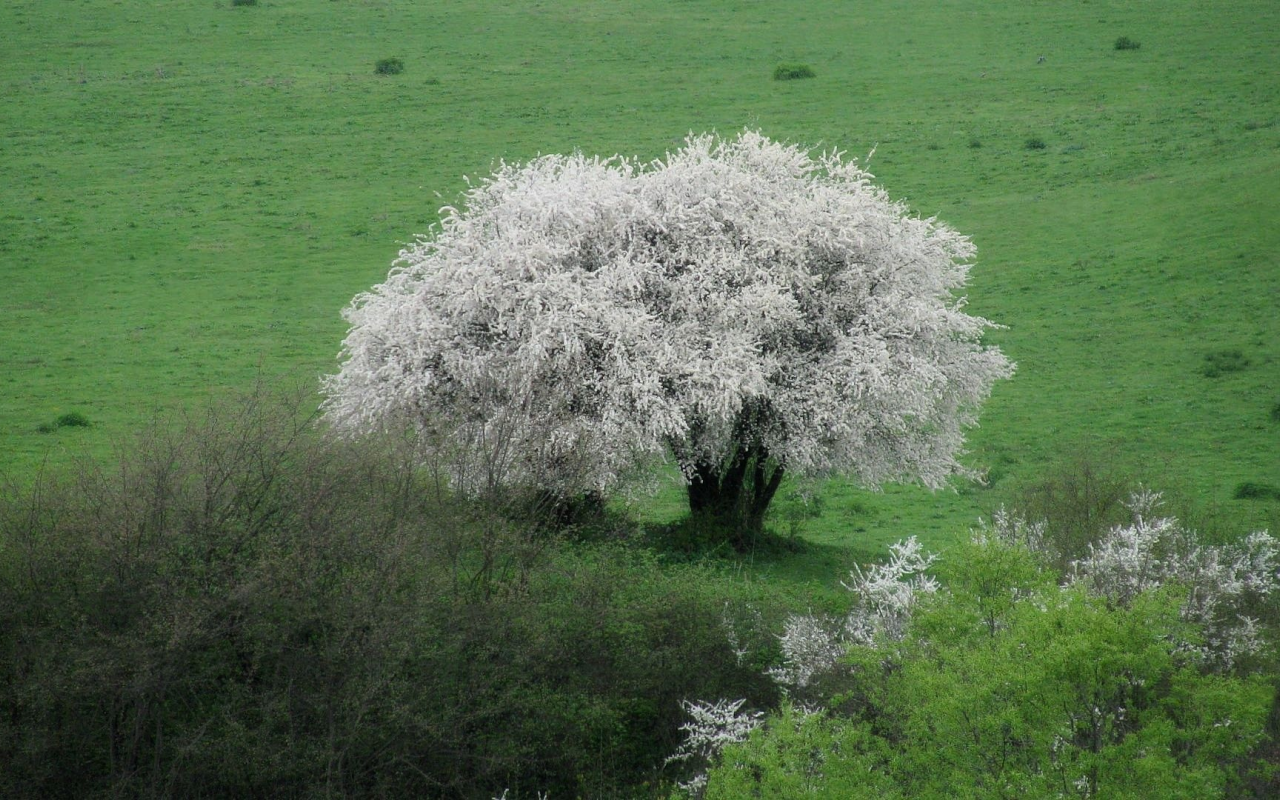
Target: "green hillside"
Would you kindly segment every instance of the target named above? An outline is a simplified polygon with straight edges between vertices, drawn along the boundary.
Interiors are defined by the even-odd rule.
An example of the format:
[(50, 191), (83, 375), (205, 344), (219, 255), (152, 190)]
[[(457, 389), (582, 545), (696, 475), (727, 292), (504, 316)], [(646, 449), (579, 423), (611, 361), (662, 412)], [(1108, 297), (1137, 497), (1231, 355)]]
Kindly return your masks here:
[[(1243, 481), (1280, 486), (1280, 6), (1270, 0), (1158, 2), (979, 0), (941, 2), (664, 2), (417, 3), (406, 0), (263, 0), (257, 4), (85, 0), (68, 5), (18, 0), (0, 6), (0, 368), (0, 469), (20, 478), (82, 445), (100, 453), (153, 415), (281, 373), (308, 381), (332, 369), (344, 328), (339, 312), (354, 294), (381, 280), (402, 242), (429, 230), (441, 206), (496, 162), (567, 150), (657, 158), (691, 131), (757, 128), (771, 137), (863, 154), (889, 193), (971, 235), (979, 248), (969, 309), (1008, 326), (991, 337), (1019, 364), (1018, 376), (998, 387), (970, 441), (973, 464), (991, 469), (991, 487), (935, 495), (909, 486), (873, 494), (834, 484), (823, 489), (822, 515), (802, 524), (815, 542), (868, 549), (912, 533), (943, 543), (1063, 461), (1087, 457), (1190, 498), (1196, 511), (1235, 526), (1276, 524), (1276, 501), (1232, 498)], [(645, 519), (670, 519), (681, 511), (675, 486), (636, 510)], [(780, 63), (810, 65), (812, 79), (774, 81)], [(376, 75), (375, 62), (395, 57), (405, 65), (400, 75)], [(51, 424), (70, 411), (90, 419), (89, 429)], [(1115, 49), (1121, 35), (1140, 43), (1138, 49)]]

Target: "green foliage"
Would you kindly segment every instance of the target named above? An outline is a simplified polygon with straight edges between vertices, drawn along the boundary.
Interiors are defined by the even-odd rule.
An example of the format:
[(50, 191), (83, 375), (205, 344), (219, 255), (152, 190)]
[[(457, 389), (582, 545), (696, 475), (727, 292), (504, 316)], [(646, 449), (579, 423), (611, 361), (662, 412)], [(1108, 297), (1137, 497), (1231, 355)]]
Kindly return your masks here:
[(404, 62), (399, 58), (394, 57), (378, 60), (375, 65), (375, 73), (381, 75), (394, 75), (401, 74), (404, 70)]
[(1140, 42), (1133, 40), (1127, 36), (1120, 36), (1115, 41), (1113, 46), (1115, 50), (1123, 51), (1124, 50), (1138, 50), (1141, 46)]
[(884, 740), (876, 736), (871, 724), (824, 712), (806, 713), (786, 703), (780, 712), (774, 716), (745, 743), (727, 748), (705, 794), (706, 800), (740, 800), (744, 798), (793, 798), (810, 796), (846, 800), (894, 800), (904, 797), (891, 778), (879, 769), (892, 754)]
[(258, 0), (231, 0), (231, 4), (233, 7), (250, 6), (255, 6), (258, 4)]
[(51, 422), (42, 423), (37, 426), (36, 430), (41, 433), (52, 433), (62, 428), (87, 428), (92, 427), (92, 423), (87, 416), (80, 412), (71, 412), (60, 415)]
[(1271, 408), (1269, 413), (1269, 417), (1272, 422), (1280, 422), (1280, 402), (1276, 402)]
[(1046, 142), (1041, 137), (1030, 137), (1025, 140), (1024, 147), (1028, 150), (1043, 150), (1047, 148)]
[[(1019, 600), (1037, 592), (1043, 592), (1056, 585), (1055, 574), (1044, 568), (1036, 556), (1024, 547), (1002, 545), (992, 541), (970, 541), (961, 544), (949, 551), (939, 573), (958, 606), (976, 614), (976, 619), (992, 637), (1005, 627)], [(974, 620), (969, 620), (966, 625), (972, 628)]]
[(773, 74), (773, 79), (779, 81), (795, 80), (812, 78), (816, 77), (816, 73), (809, 65), (800, 63), (780, 63), (775, 68)]
[(1242, 371), (1251, 364), (1249, 360), (1240, 349), (1223, 349), (1209, 352), (1205, 354), (1201, 374), (1209, 378), (1216, 378), (1222, 375)]
[[(675, 745), (686, 697), (735, 696), (766, 708), (778, 693), (759, 668), (772, 644), (764, 624), (748, 625), (751, 594), (707, 567), (662, 567), (651, 554), (614, 545), (564, 547), (546, 530), (530, 532), (497, 512), (453, 501), (403, 437), (356, 446), (321, 435), (297, 401), (262, 393), (199, 417), (158, 425), (108, 466), (86, 461), (72, 477), (0, 491), (0, 772), (2, 796), (391, 796), (490, 797), (507, 787), (536, 787), (553, 795), (609, 797), (655, 777)], [(739, 619), (739, 653), (724, 637), (726, 614)]]
[(1173, 652), (1167, 636), (1183, 632), (1173, 596), (1149, 595), (1128, 609), (1115, 609), (1079, 590), (1061, 592), (1017, 553), (998, 554), (998, 545), (979, 545), (964, 554), (980, 563), (955, 572), (958, 590), (935, 598), (921, 609), (906, 640), (887, 649), (853, 648), (848, 656), (853, 686), (832, 700), (826, 714), (798, 718), (792, 711), (773, 719), (744, 744), (727, 748), (709, 778), (708, 797), (799, 796), (772, 793), (775, 786), (823, 797), (1085, 796), (1195, 798), (1239, 796), (1256, 749), (1260, 744), (1272, 686), (1261, 679), (1202, 674)]
[(91, 422), (82, 412), (70, 412), (61, 415), (53, 422), (58, 428), (67, 427), (91, 427)]
[(1097, 542), (1111, 527), (1128, 522), (1131, 516), (1124, 503), (1138, 483), (1103, 455), (1089, 454), (1066, 459), (1044, 470), (1038, 478), (1019, 487), (1013, 496), (1012, 506), (1030, 522), (1044, 523), (1047, 549), (1055, 555), (1052, 566), (1064, 575), (1071, 562), (1086, 555), (1090, 544)]
[(1234, 499), (1280, 499), (1280, 488), (1267, 483), (1246, 481), (1238, 484), (1233, 493)]

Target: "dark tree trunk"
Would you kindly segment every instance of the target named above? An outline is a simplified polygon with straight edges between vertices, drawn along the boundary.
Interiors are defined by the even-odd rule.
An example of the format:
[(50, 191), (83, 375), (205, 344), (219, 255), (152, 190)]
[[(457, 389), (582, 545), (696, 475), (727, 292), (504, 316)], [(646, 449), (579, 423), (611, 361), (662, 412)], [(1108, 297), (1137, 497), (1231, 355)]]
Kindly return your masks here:
[(763, 531), (765, 514), (786, 472), (782, 466), (772, 462), (764, 448), (757, 445), (741, 449), (725, 464), (697, 463), (688, 485), (688, 495), (691, 514), (724, 530), (737, 550), (746, 549)]

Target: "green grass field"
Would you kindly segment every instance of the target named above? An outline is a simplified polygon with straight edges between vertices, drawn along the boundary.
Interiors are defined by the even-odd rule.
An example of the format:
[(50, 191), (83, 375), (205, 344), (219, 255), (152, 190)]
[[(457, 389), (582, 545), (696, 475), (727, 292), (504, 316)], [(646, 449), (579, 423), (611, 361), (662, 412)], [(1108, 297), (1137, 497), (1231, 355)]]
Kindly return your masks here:
[[(980, 249), (969, 292), (971, 310), (1009, 326), (991, 337), (1019, 364), (1018, 376), (998, 387), (971, 439), (972, 463), (992, 470), (990, 488), (935, 494), (909, 486), (875, 494), (832, 483), (822, 488), (822, 514), (802, 524), (823, 566), (913, 533), (939, 548), (1023, 486), (1070, 458), (1095, 458), (1189, 498), (1197, 512), (1237, 527), (1277, 523), (1275, 499), (1232, 499), (1242, 481), (1280, 485), (1280, 4), (1271, 0), (1152, 2), (981, 0), (937, 2), (716, 2), (705, 0), (431, 4), (396, 0), (263, 0), (258, 4), (84, 0), (66, 5), (18, 0), (0, 6), (0, 346), (0, 469), (20, 480), (79, 446), (100, 453), (153, 415), (252, 383), (260, 373), (310, 380), (333, 369), (344, 326), (338, 312), (353, 295), (382, 279), (401, 242), (429, 230), (439, 208), (496, 162), (567, 150), (657, 158), (691, 131), (756, 128), (773, 137), (861, 154), (891, 194), (971, 235)], [(644, 519), (670, 519), (682, 511), (675, 486), (636, 509)], [(69, 411), (86, 415), (93, 427), (37, 431)], [(774, 81), (779, 63), (810, 65), (813, 79)], [(1227, 370), (1209, 378), (1210, 354), (1237, 351)], [(399, 75), (375, 75), (375, 62), (395, 56), (405, 64)], [(1136, 51), (1113, 48), (1120, 35), (1142, 43)]]

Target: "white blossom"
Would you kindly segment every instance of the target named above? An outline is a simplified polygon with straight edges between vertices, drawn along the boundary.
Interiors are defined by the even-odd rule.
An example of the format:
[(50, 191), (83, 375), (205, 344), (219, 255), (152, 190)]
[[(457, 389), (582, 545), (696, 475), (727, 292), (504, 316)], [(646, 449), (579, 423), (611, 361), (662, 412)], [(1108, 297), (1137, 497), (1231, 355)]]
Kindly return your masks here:
[(722, 699), (713, 703), (682, 701), (681, 706), (691, 718), (679, 728), (685, 733), (685, 738), (675, 753), (666, 759), (666, 763), (692, 760), (702, 768), (689, 781), (678, 783), (679, 787), (691, 795), (698, 796), (708, 780), (705, 770), (727, 745), (745, 741), (752, 731), (761, 724), (764, 716), (762, 712), (740, 712), (745, 703), (744, 699), (732, 701)]
[(913, 609), (921, 594), (930, 594), (938, 591), (938, 582), (923, 572), (936, 561), (936, 555), (924, 553), (922, 544), (913, 536), (890, 546), (891, 556), (888, 562), (871, 566), (865, 571), (855, 566), (848, 583), (842, 584), (858, 597), (858, 605), (846, 620), (846, 630), (852, 640), (866, 644), (873, 644), (878, 636), (894, 640), (903, 638)]
[(974, 250), (968, 239), (934, 220), (915, 218), (871, 183), (871, 176), (833, 151), (818, 157), (748, 131), (733, 139), (691, 135), (684, 147), (653, 163), (558, 154), (500, 168), (468, 190), (461, 208), (444, 208), (438, 230), (403, 249), (385, 281), (352, 301), (339, 372), (325, 380), (327, 418), (340, 430), (358, 432), (409, 421), (446, 452), (468, 456), (450, 466), (461, 488), (520, 483), (608, 490), (637, 459), (673, 452), (686, 478), (702, 463), (721, 463), (747, 438), (790, 474), (851, 473), (870, 486), (894, 478), (918, 479), (935, 488), (964, 469), (957, 460), (963, 435), (995, 380), (1012, 374), (1011, 362), (979, 340), (992, 323), (964, 313), (962, 291)]
[(806, 615), (792, 615), (787, 621), (781, 639), (783, 663), (770, 669), (769, 673), (781, 686), (803, 690), (817, 677), (832, 670), (852, 644), (874, 646), (882, 642), (900, 640), (905, 636), (912, 612), (922, 594), (936, 593), (939, 588), (937, 580), (923, 573), (937, 560), (934, 554), (926, 554), (915, 536), (890, 546), (891, 557), (887, 562), (870, 566), (865, 570), (855, 566), (849, 581), (842, 584), (856, 596), (853, 607), (843, 620)]
[(1280, 556), (1275, 539), (1265, 532), (1254, 532), (1237, 544), (1215, 545), (1202, 544), (1174, 518), (1154, 516), (1161, 502), (1160, 494), (1140, 490), (1130, 500), (1133, 523), (1113, 528), (1100, 542), (1091, 545), (1087, 556), (1073, 563), (1070, 582), (1077, 583), (1119, 605), (1128, 605), (1140, 593), (1172, 582), (1185, 588), (1186, 596), (1180, 608), (1181, 618), (1195, 625), (1203, 634), (1203, 642), (1178, 642), (1178, 650), (1192, 655), (1210, 668), (1228, 670), (1242, 657), (1259, 651), (1266, 646), (1256, 621), (1240, 612), (1240, 603), (1249, 596), (1265, 597), (1277, 587)]

